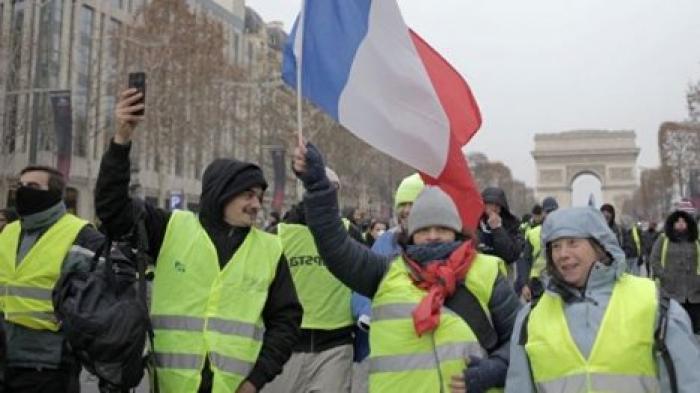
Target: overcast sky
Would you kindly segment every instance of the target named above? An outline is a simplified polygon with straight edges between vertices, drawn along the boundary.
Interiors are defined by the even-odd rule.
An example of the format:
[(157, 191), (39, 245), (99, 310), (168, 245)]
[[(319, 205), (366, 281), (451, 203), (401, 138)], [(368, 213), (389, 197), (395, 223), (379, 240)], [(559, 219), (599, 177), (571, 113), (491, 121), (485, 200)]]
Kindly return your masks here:
[[(688, 83), (700, 79), (700, 0), (508, 0), (398, 0), (406, 23), (421, 35), (460, 71), (472, 88), (482, 111), (483, 126), (470, 145), (472, 150), (484, 152), (490, 159), (504, 161), (517, 177), (534, 187), (535, 169), (530, 153), (534, 146), (534, 133), (555, 132), (577, 129), (623, 129), (636, 131), (638, 144), (641, 150), (638, 166), (650, 167), (658, 165), (657, 130), (663, 121), (681, 121), (687, 118), (685, 94)], [(247, 4), (256, 9), (266, 21), (281, 20), (288, 31), (299, 9), (300, 0), (248, 0)]]

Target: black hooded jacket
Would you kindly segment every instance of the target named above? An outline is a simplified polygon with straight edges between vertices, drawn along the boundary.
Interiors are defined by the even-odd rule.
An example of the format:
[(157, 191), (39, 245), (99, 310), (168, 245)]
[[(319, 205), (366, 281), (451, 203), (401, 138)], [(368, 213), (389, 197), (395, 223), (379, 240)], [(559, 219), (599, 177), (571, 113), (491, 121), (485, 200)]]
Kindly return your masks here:
[(524, 244), (523, 236), (519, 229), (521, 224), (518, 219), (510, 212), (505, 193), (502, 189), (494, 187), (488, 187), (482, 193), (482, 198), (485, 203), (491, 203), (501, 206), (501, 214), (502, 226), (492, 230), (488, 225), (488, 217), (485, 213), (480, 220), (478, 231), (479, 245), (479, 251), (483, 253), (493, 255), (502, 259), (509, 264), (515, 262), (520, 257)]
[[(150, 247), (148, 253), (156, 260), (163, 242), (167, 226), (171, 213), (129, 197), (130, 166), (129, 157), (130, 145), (120, 145), (112, 142), (102, 159), (95, 192), (95, 203), (97, 214), (103, 224), (103, 228), (112, 239), (122, 238), (130, 233), (134, 226), (134, 218), (141, 214), (144, 218)], [(275, 278), (270, 286), (266, 303), (263, 310), (265, 329), (262, 348), (253, 369), (246, 379), (259, 389), (281, 372), (284, 365), (291, 355), (292, 349), (299, 337), (299, 329), (302, 317), (302, 311), (286, 261), (283, 255), (277, 266)], [(203, 190), (200, 202), (200, 221), (216, 248), (220, 266), (224, 267), (245, 239), (251, 228), (233, 227), (223, 221), (223, 208), (228, 199), (233, 196), (229, 191), (240, 188), (230, 183), (238, 181), (237, 176), (254, 165), (232, 160), (217, 160), (208, 166), (203, 177)], [(201, 392), (210, 390), (211, 374), (205, 366)]]

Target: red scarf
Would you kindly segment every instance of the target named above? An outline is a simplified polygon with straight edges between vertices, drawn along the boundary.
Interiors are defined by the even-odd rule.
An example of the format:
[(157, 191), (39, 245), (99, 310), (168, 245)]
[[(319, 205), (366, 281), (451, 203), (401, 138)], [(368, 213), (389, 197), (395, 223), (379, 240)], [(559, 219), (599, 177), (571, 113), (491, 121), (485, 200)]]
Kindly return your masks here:
[(415, 285), (419, 288), (429, 291), (412, 313), (416, 332), (420, 337), (426, 332), (434, 330), (439, 324), (441, 309), (446, 299), (450, 297), (455, 292), (458, 283), (463, 281), (471, 267), (477, 253), (471, 241), (466, 241), (451, 254), (447, 261), (435, 261), (429, 263), (424, 267), (404, 255), (405, 260), (411, 269), (411, 276)]

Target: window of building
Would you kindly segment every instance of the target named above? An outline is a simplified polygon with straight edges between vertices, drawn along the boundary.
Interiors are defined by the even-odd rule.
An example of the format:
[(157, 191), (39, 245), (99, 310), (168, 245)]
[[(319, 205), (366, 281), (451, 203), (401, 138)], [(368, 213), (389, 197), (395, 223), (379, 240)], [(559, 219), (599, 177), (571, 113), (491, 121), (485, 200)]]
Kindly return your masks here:
[(18, 125), (18, 95), (13, 94), (6, 97), (6, 118), (7, 116), (5, 131), (3, 137), (3, 142), (2, 149), (3, 153), (11, 153), (15, 152), (17, 139)]
[[(37, 39), (36, 63), (33, 84), (34, 88), (41, 89), (59, 89), (59, 79), (61, 68), (61, 43), (64, 0), (47, 0), (39, 10), (39, 29)], [(53, 116), (47, 92), (35, 92), (32, 97), (31, 114), (30, 162), (35, 162), (37, 151), (45, 150), (52, 151), (54, 146), (53, 121)]]
[(59, 83), (60, 65), (62, 20), (63, 18), (63, 0), (49, 0), (44, 3), (40, 9), (40, 21), (39, 25), (37, 58), (34, 85), (37, 88), (57, 88)]
[(73, 106), (74, 110), (74, 153), (81, 157), (85, 157), (87, 153), (88, 131), (88, 120), (90, 84), (92, 61), (92, 48), (94, 17), (94, 10), (87, 6), (82, 6), (78, 20), (79, 25), (78, 30), (78, 41), (75, 46), (76, 50), (76, 63), (77, 79), (74, 94)]
[(4, 23), (3, 25), (4, 16), (4, 2), (0, 2), (0, 42), (2, 42), (3, 32)]
[(6, 206), (9, 208), (15, 208), (16, 206), (16, 187), (15, 189), (14, 187), (9, 189), (7, 194), (6, 201)]
[(64, 201), (67, 211), (72, 214), (78, 215), (79, 192), (76, 188), (68, 187), (65, 192)]
[(111, 0), (110, 2), (112, 8), (121, 9), (123, 9), (123, 0)]
[(233, 48), (234, 64), (238, 64), (240, 57), (240, 35), (235, 32), (233, 32), (233, 40), (232, 38), (233, 44)]
[(10, 60), (9, 64), (7, 88), (8, 93), (20, 89), (22, 57), (23, 53), (22, 48), (22, 42), (26, 2), (22, 0), (13, 0), (11, 4), (10, 46), (9, 55)]
[(102, 88), (101, 123), (100, 127), (103, 136), (102, 145), (107, 146), (111, 134), (114, 126), (114, 111), (116, 103), (116, 96), (118, 93), (118, 72), (120, 49), (120, 38), (122, 23), (116, 20), (111, 17), (107, 23), (106, 31), (103, 43), (104, 43), (102, 73)]
[(176, 142), (175, 147), (175, 161), (174, 170), (176, 176), (183, 176), (185, 164), (185, 144)]

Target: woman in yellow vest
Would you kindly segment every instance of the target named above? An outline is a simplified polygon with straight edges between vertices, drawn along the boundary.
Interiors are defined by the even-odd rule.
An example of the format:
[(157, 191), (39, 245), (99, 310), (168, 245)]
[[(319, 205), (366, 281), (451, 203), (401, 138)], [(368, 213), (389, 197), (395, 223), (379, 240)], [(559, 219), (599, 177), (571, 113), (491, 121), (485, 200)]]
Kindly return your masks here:
[(505, 392), (520, 393), (540, 392), (545, 393), (618, 392), (626, 393), (665, 392), (700, 392), (700, 350), (692, 332), (688, 316), (676, 302), (659, 296), (653, 281), (625, 273), (625, 254), (620, 247), (615, 235), (606, 223), (601, 213), (590, 207), (561, 209), (549, 215), (542, 228), (542, 243), (545, 247), (548, 278), (545, 283), (546, 291), (540, 299), (520, 312), (511, 342), (511, 359)]
[[(318, 250), (331, 273), (353, 290), (372, 299), (372, 319), (370, 327), (370, 365), (369, 392), (391, 393), (484, 392), (503, 386), (508, 362), (508, 342), (515, 316), (520, 306), (515, 294), (499, 271), (498, 258), (476, 253), (474, 242), (463, 235), (463, 226), (456, 207), (449, 196), (436, 187), (428, 187), (418, 196), (409, 215), (406, 235), (402, 242), (402, 255), (392, 258), (374, 253), (348, 236), (339, 215), (336, 191), (325, 176), (322, 157), (316, 148), (309, 144), (295, 154), (294, 168), (307, 190), (304, 199), (307, 225), (313, 234)], [(480, 315), (493, 333), (493, 342), (487, 342), (475, 321)], [(475, 307), (470, 315), (464, 316), (453, 300), (466, 298)]]

